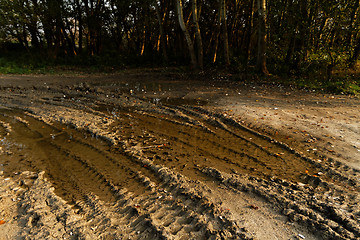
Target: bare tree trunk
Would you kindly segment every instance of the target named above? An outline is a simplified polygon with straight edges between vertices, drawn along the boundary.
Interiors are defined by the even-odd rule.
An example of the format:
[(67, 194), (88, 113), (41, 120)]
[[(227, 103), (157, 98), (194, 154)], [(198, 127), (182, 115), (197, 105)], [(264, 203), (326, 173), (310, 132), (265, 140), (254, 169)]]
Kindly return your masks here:
[(140, 56), (143, 56), (144, 54), (146, 42), (146, 23), (143, 27), (143, 32), (142, 30), (143, 35), (142, 40), (140, 51)]
[(220, 0), (220, 14), (221, 18), (222, 34), (223, 41), (224, 45), (223, 44), (224, 50), (224, 57), (225, 63), (227, 66), (230, 65), (229, 51), (228, 40), (227, 22), (226, 19), (226, 0)]
[(266, 64), (266, 0), (257, 0), (258, 4), (258, 13), (259, 17), (258, 32), (258, 47), (257, 62), (256, 67), (258, 72), (265, 75), (269, 75)]
[(40, 45), (38, 37), (38, 35), (36, 27), (31, 26), (31, 24), (29, 24), (28, 27), (31, 38), (31, 46), (37, 49), (39, 49)]
[(287, 53), (285, 59), (285, 65), (286, 63), (289, 67), (289, 71), (291, 67), (292, 69), (292, 62), (295, 49), (295, 45), (296, 41), (295, 36), (295, 32), (291, 37), (290, 39), (288, 48)]
[[(24, 26), (23, 25), (22, 37), (24, 38), (19, 37), (18, 39), (19, 39), (22, 44), (23, 42), (23, 44), (28, 51), (29, 45), (27, 39), (26, 27)], [(19, 34), (18, 34), (19, 36), (21, 35)]]
[(197, 69), (197, 63), (194, 48), (194, 46), (190, 37), (190, 35), (186, 27), (183, 16), (182, 0), (176, 0), (177, 12), (179, 24), (185, 36), (186, 41), (190, 55), (191, 59), (191, 66), (194, 68), (192, 69)]
[(301, 65), (306, 59), (308, 51), (309, 25), (310, 27), (311, 21), (311, 16), (308, 15), (313, 11), (309, 11), (309, 7), (308, 2), (307, 0), (304, 1), (299, 1), (299, 4), (297, 4), (293, 7), (296, 7), (296, 11), (299, 11), (301, 18), (297, 23), (296, 30), (298, 32), (295, 36), (294, 53), (294, 58), (292, 63), (293, 67), (292, 65), (293, 70), (300, 71), (301, 69)]
[(359, 58), (360, 54), (360, 35), (357, 40), (356, 46), (355, 46), (353, 54), (350, 60), (350, 67), (354, 69), (356, 68), (356, 64)]
[[(353, 10), (351, 14), (350, 27), (348, 35), (348, 45), (349, 47), (353, 45), (353, 41), (356, 41), (353, 38), (353, 34), (355, 39), (356, 36), (357, 35), (353, 33), (353, 31), (355, 27), (356, 18), (358, 17), (359, 6), (360, 4), (360, 0), (356, 0)], [(354, 45), (354, 50), (351, 56), (351, 50), (350, 53), (349, 64), (350, 68), (355, 69), (357, 61), (359, 57), (360, 53), (360, 37), (358, 37), (358, 38)]]
[(166, 48), (166, 41), (164, 31), (163, 23), (163, 19), (161, 18), (160, 11), (158, 4), (159, 3), (155, 0), (155, 8), (157, 16), (158, 24), (159, 24), (160, 36), (160, 44), (162, 49), (164, 60), (167, 61), (168, 59)]
[(248, 66), (249, 57), (250, 55), (250, 51), (251, 37), (253, 26), (253, 19), (254, 11), (253, 13), (254, 5), (254, 0), (251, 0), (249, 6), (249, 15), (247, 21), (247, 29), (246, 38), (245, 55), (245, 65)]
[(358, 9), (360, 4), (360, 0), (356, 0), (352, 9), (350, 16), (350, 20), (348, 33), (347, 40), (347, 46), (351, 46), (352, 45), (352, 41), (353, 31), (355, 27), (356, 18), (357, 18)]
[[(69, 35), (67, 34), (64, 23), (63, 21), (61, 25), (61, 30), (64, 40), (65, 46), (67, 42), (67, 46), (68, 52), (67, 54), (72, 55), (76, 55), (75, 44), (71, 36), (71, 30), (69, 30)], [(70, 38), (69, 36), (70, 34)]]
[(81, 7), (80, 2), (79, 0), (76, 1), (76, 6), (78, 17), (78, 27), (79, 31), (78, 38), (78, 53), (80, 54), (82, 53), (83, 45), (83, 26), (82, 11)]
[(195, 27), (195, 32), (197, 47), (198, 59), (198, 66), (201, 68), (199, 69), (203, 69), (203, 48), (201, 35), (198, 18), (197, 4), (196, 0), (192, 0), (193, 19)]
[(218, 19), (216, 25), (216, 29), (214, 34), (215, 36), (215, 43), (213, 57), (213, 63), (215, 63), (217, 58), (217, 54), (218, 48), (219, 38), (221, 27), (221, 15), (219, 11), (218, 15)]

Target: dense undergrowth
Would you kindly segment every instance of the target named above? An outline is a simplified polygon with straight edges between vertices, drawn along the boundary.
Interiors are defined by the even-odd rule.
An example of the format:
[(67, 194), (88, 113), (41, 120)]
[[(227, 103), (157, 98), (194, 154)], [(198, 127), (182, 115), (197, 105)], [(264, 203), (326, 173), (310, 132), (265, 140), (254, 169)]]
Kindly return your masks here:
[[(53, 74), (76, 73), (113, 73), (122, 71), (129, 68), (146, 68), (170, 67), (168, 71), (181, 72), (185, 74), (195, 74), (187, 67), (179, 67), (181, 60), (175, 59), (166, 63), (162, 62), (151, 56), (135, 56), (131, 57), (114, 55), (92, 56), (87, 55), (70, 57), (66, 56), (61, 56), (54, 59), (47, 57), (46, 54), (7, 52), (0, 55), (0, 74)], [(326, 68), (319, 66), (310, 70), (308, 69), (296, 72), (281, 71), (284, 70), (282, 66), (269, 64), (269, 68), (274, 73), (269, 76), (259, 76), (261, 80), (275, 82), (318, 91), (337, 94), (348, 94), (360, 96), (360, 70), (356, 70), (350, 69), (343, 65), (337, 66), (332, 72), (331, 78), (327, 75)], [(235, 58), (233, 64), (230, 68), (227, 68), (211, 65), (206, 66), (203, 72), (206, 75), (221, 73), (231, 73), (235, 75), (245, 73), (246, 76), (256, 75), (252, 67), (239, 66)], [(235, 76), (234, 81), (253, 81), (253, 77), (251, 80), (246, 77), (236, 78)], [(358, 65), (356, 69), (360, 69)]]
[(70, 72), (109, 72), (121, 70), (126, 66), (126, 58), (123, 56), (82, 56), (76, 57), (60, 56), (56, 58), (50, 58), (45, 54), (37, 53), (35, 54), (30, 52), (26, 53), (8, 52), (4, 54), (0, 54), (0, 74), (46, 74)]
[(351, 72), (346, 71), (342, 70), (342, 71), (339, 70), (330, 80), (313, 78), (299, 78), (294, 81), (294, 84), (300, 87), (303, 87), (311, 89), (316, 90), (337, 94), (341, 94), (360, 95), (360, 72), (351, 71)]

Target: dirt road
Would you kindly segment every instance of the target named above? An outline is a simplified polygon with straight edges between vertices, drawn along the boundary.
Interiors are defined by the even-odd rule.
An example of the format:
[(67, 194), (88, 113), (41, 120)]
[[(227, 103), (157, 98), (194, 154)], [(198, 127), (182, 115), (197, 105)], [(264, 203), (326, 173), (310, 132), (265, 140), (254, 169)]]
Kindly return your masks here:
[(0, 76), (0, 230), (4, 239), (360, 239), (360, 100), (352, 97), (327, 95), (270, 84), (260, 84), (229, 81), (225, 76), (199, 80), (177, 74), (144, 69), (109, 75), (70, 75)]

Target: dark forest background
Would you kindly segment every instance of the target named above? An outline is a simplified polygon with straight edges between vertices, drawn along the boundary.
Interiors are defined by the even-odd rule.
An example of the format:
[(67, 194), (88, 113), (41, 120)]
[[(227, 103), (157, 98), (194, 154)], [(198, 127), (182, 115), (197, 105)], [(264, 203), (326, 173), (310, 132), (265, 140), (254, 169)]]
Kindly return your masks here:
[(271, 75), (291, 77), (318, 82), (335, 82), (359, 90), (359, 83), (360, 23), (359, 0), (216, 0), (209, 1), (201, 0), (54, 0), (0, 0), (0, 72), (30, 71), (56, 65), (94, 67), (106, 70), (119, 69), (129, 66), (187, 66), (193, 71), (223, 68), (238, 72), (251, 72), (266, 76)]

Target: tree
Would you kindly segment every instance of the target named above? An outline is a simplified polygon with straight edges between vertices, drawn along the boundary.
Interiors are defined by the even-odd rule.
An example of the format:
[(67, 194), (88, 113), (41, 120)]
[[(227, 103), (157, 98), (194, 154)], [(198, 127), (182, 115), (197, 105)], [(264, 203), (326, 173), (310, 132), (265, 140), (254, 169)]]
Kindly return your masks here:
[(182, 0), (175, 0), (177, 9), (178, 21), (182, 31), (183, 31), (186, 41), (191, 59), (191, 65), (193, 69), (197, 69), (198, 67), (196, 58), (195, 53), (194, 46), (191, 39), (188, 29), (187, 29), (184, 21), (183, 12)]
[(199, 24), (199, 20), (197, 6), (197, 2), (196, 0), (192, 0), (192, 4), (193, 20), (195, 27), (195, 32), (197, 47), (198, 56), (197, 61), (198, 59), (197, 63), (200, 69), (203, 69), (203, 49), (201, 33)]
[[(126, 60), (138, 62), (138, 59), (149, 61), (164, 62), (171, 64), (184, 64), (189, 57), (192, 69), (202, 69), (204, 65), (210, 66), (214, 64), (228, 66), (230, 61), (243, 67), (253, 65), (259, 73), (267, 75), (270, 71), (274, 73), (303, 74), (309, 69), (325, 71), (335, 69), (346, 64), (355, 66), (360, 54), (360, 0), (238, 0), (234, 1), (226, 0), (207, 1), (203, 0), (130, 0), (126, 1), (122, 0), (0, 0), (0, 46), (9, 46), (15, 42), (29, 53), (35, 53), (44, 56), (44, 51), (49, 58), (66, 57), (74, 57), (78, 55), (117, 57), (126, 56)], [(6, 42), (11, 44), (1, 44)]]
[(259, 73), (266, 75), (270, 74), (269, 73), (267, 69), (266, 62), (266, 0), (258, 0), (258, 15), (259, 19), (258, 30), (258, 42), (257, 59), (256, 68)]
[(350, 67), (354, 69), (355, 69), (357, 60), (359, 59), (360, 53), (360, 35), (357, 40), (357, 42), (352, 55), (349, 62), (350, 62)]
[(163, 55), (165, 61), (169, 60), (168, 59), (166, 48), (166, 42), (164, 30), (163, 24), (164, 22), (164, 17), (161, 16), (159, 7), (157, 1), (157, 0), (154, 1), (154, 2), (156, 13), (157, 18), (159, 26), (159, 32), (160, 30), (159, 38), (160, 40), (158, 44), (158, 51), (161, 44), (161, 47)]
[(226, 17), (226, 0), (220, 0), (220, 14), (221, 18), (222, 34), (223, 43), (224, 53), (225, 64), (228, 66), (230, 65), (229, 49), (228, 38), (227, 24)]

